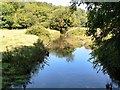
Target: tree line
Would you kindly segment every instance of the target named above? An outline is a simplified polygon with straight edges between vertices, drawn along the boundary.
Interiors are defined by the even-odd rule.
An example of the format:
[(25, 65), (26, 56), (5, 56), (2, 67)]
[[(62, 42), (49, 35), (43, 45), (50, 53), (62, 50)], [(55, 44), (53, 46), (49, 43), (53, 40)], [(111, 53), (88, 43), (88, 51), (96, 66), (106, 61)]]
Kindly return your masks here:
[(80, 8), (76, 11), (74, 11), (74, 14), (71, 10), (70, 7), (57, 6), (43, 2), (44, 3), (40, 2), (1, 2), (1, 6), (0, 7), (1, 9), (0, 14), (1, 12), (0, 26), (1, 26), (0, 28), (15, 29), (21, 29), (28, 28), (37, 24), (38, 24), (46, 28), (54, 29), (58, 30), (62, 32), (68, 28), (68, 27), (79, 26), (85, 26), (86, 20), (86, 15), (85, 11), (80, 9)]

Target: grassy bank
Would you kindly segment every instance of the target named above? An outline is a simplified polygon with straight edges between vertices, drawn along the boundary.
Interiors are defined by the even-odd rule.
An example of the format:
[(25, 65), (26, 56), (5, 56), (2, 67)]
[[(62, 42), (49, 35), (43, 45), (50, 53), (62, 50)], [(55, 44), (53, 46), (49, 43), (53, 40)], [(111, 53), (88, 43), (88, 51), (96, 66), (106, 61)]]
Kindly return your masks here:
[(90, 48), (90, 47), (92, 44), (91, 37), (87, 36), (86, 35), (87, 28), (84, 28), (75, 27), (71, 28), (68, 32), (67, 31), (65, 35), (66, 39), (67, 43), (68, 42), (75, 47), (79, 47), (83, 45), (89, 48)]
[[(43, 40), (44, 45), (47, 46), (50, 42), (59, 38), (60, 36), (60, 32), (55, 30), (46, 29), (48, 32), (49, 30), (50, 36), (49, 38), (45, 36), (37, 37), (39, 36), (28, 34), (26, 34), (26, 30), (0, 30), (0, 52), (2, 52), (6, 50), (6, 47), (12, 48), (22, 46), (20, 45), (28, 46), (32, 46), (37, 40), (39, 37), (42, 41)], [(85, 35), (86, 31), (86, 28), (80, 28), (76, 27), (78, 28), (69, 28), (71, 29), (67, 31), (65, 35), (62, 36), (64, 36), (66, 41), (71, 45), (75, 47), (80, 47), (82, 45), (89, 46), (93, 43), (92, 42), (90, 38), (92, 38)]]
[[(6, 47), (11, 48), (9, 49), (16, 47), (23, 46), (21, 45), (26, 46), (32, 46), (34, 42), (35, 43), (39, 37), (35, 35), (26, 34), (26, 30), (0, 30), (0, 52), (2, 52), (6, 50)], [(60, 37), (60, 35), (59, 31), (58, 31), (47, 29), (50, 33), (50, 37), (51, 35), (50, 39), (53, 40)], [(42, 43), (47, 44), (49, 40), (49, 39), (44, 36), (43, 36), (39, 38), (45, 42)]]
[(25, 34), (26, 30), (0, 30), (0, 52), (2, 52), (6, 50), (6, 47), (13, 48), (11, 47), (15, 48), (13, 47), (18, 47), (22, 45), (29, 46), (33, 45), (34, 41), (35, 43), (38, 38), (37, 36), (33, 35), (29, 35)]

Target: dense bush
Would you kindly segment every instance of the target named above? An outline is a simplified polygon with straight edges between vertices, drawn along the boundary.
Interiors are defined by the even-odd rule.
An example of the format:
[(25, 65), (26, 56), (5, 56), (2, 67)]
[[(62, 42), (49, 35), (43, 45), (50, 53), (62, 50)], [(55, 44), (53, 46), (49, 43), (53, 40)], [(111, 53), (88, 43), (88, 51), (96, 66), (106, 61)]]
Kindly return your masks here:
[(49, 28), (49, 21), (45, 22), (41, 22), (40, 25), (46, 28)]
[(36, 35), (40, 37), (41, 36), (45, 36), (49, 37), (50, 35), (50, 34), (43, 26), (39, 25), (34, 25), (36, 26), (32, 26), (29, 30), (28, 29), (26, 33), (28, 34), (32, 34)]

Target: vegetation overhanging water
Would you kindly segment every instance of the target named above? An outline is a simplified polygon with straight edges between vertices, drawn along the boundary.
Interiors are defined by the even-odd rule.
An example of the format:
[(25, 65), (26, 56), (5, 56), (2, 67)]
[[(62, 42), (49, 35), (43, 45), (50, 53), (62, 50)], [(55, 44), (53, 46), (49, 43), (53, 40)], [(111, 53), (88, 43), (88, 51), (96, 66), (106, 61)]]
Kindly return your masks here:
[[(92, 48), (91, 57), (93, 68), (95, 68), (97, 72), (103, 72), (104, 74), (108, 74), (111, 79), (105, 86), (110, 89), (112, 84), (113, 86), (117, 85), (119, 89), (120, 83), (120, 79), (119, 75), (120, 69), (120, 41), (119, 43), (120, 37), (120, 11), (119, 6), (120, 8), (120, 2), (116, 3), (112, 2), (106, 3), (101, 3), (97, 2), (87, 3), (87, 14), (84, 10), (78, 9), (76, 5), (78, 4), (78, 6), (82, 3), (80, 2), (73, 1), (71, 6), (67, 7), (59, 6), (55, 6), (51, 4), (45, 3), (35, 3), (37, 2), (32, 3), (26, 2), (27, 3), (17, 2), (3, 2), (5, 3), (0, 2), (0, 6), (1, 10), (0, 12), (2, 15), (0, 21), (1, 21), (0, 25), (2, 30), (0, 32), (4, 32), (4, 29), (8, 28), (10, 33), (14, 31), (10, 29), (27, 29), (27, 34), (37, 35), (37, 38), (41, 39), (40, 41), (36, 42), (32, 45), (30, 45), (34, 42), (27, 46), (23, 41), (28, 43), (30, 42), (24, 40), (26, 35), (21, 36), (16, 38), (16, 33), (14, 39), (9, 34), (0, 36), (3, 47), (7, 47), (7, 51), (3, 51), (6, 49), (2, 49), (3, 55), (3, 60), (0, 59), (0, 64), (2, 61), (3, 65), (2, 69), (3, 71), (3, 88), (14, 87), (22, 87), (26, 88), (27, 85), (35, 85), (37, 84), (32, 84), (31, 80), (34, 76), (38, 69), (39, 73), (39, 68), (42, 69), (41, 73), (45, 71), (45, 66), (50, 64), (53, 59), (49, 61), (45, 57), (49, 56), (55, 59), (65, 59), (69, 62), (75, 63), (76, 59), (74, 55), (78, 57), (79, 55), (73, 53), (81, 51), (81, 46), (86, 46), (84, 47)], [(88, 87), (97, 87), (97, 84), (93, 84), (95, 83), (89, 79), (89, 76), (91, 79), (90, 74), (87, 78), (87, 81), (83, 82), (72, 78), (80, 74), (73, 71), (79, 70), (79, 65), (74, 65), (78, 68), (76, 70), (72, 70), (73, 68), (68, 69), (75, 73), (74, 76), (70, 77), (68, 80), (64, 81), (64, 85), (59, 82), (49, 86), (48, 85), (49, 78), (46, 83), (42, 83), (42, 87), (68, 87), (66, 82), (73, 87), (83, 87), (81, 86)], [(64, 72), (65, 68), (73, 64), (63, 66), (59, 62), (59, 66), (55, 60), (54, 63), (56, 63), (50, 67), (57, 65), (60, 69), (60, 65), (64, 68), (59, 70), (62, 72), (67, 73), (67, 71)], [(62, 77), (61, 73), (57, 76), (67, 79), (66, 74)], [(12, 40), (18, 43), (19, 40), (21, 40), (18, 47), (16, 43), (9, 41)], [(69, 81), (78, 82), (75, 86)], [(13, 44), (14, 48), (8, 49), (8, 46), (11, 46)], [(80, 30), (81, 27), (85, 27), (86, 29)], [(54, 35), (55, 31), (58, 31), (57, 35)], [(52, 73), (56, 68), (49, 72)], [(103, 87), (100, 83), (99, 86), (99, 87)], [(49, 73), (48, 69), (45, 73)], [(104, 75), (100, 75), (99, 79)], [(25, 44), (24, 47), (20, 44)], [(0, 70), (0, 77), (1, 75), (1, 68)], [(10, 36), (11, 40), (7, 37)], [(89, 85), (90, 81), (93, 82)], [(92, 72), (90, 68), (90, 70), (86, 70)], [(55, 78), (53, 82), (56, 82)], [(99, 83), (104, 79), (96, 83)], [(56, 75), (54, 72), (53, 76)], [(87, 57), (88, 53), (84, 59)], [(87, 64), (86, 68), (89, 66)], [(81, 81), (84, 77), (80, 76), (82, 77)], [(74, 48), (78, 47), (78, 49)], [(85, 65), (83, 62), (83, 66)], [(85, 71), (85, 68), (81, 68), (84, 69)], [(46, 74), (42, 75), (45, 76)], [(73, 30), (70, 29), (73, 28)]]
[[(60, 38), (60, 39), (53, 41), (53, 42), (51, 46), (53, 47), (49, 48), (49, 52), (46, 51), (44, 47), (40, 41), (37, 42), (39, 43), (33, 44), (36, 46), (30, 47), (24, 47), (15, 49), (12, 51), (8, 52), (8, 51), (4, 54), (2, 55), (6, 55), (3, 62), (3, 87), (6, 88), (11, 87), (18, 88), (105, 88), (106, 84), (111, 82), (113, 83), (113, 87), (117, 87), (114, 80), (111, 80), (108, 74), (106, 72), (106, 74), (101, 71), (97, 72), (98, 69), (96, 70), (93, 63), (94, 59), (88, 60), (92, 57), (90, 53), (91, 53), (91, 50), (84, 47), (75, 48), (67, 43), (64, 38)], [(39, 52), (39, 50), (42, 50), (42, 52)], [(46, 57), (47, 55), (47, 59)]]

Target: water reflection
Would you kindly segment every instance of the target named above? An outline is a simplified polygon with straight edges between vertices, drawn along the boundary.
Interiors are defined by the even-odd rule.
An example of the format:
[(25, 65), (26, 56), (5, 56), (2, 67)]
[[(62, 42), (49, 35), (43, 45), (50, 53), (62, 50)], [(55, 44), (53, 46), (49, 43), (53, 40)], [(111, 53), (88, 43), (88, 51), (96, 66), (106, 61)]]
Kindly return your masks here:
[[(112, 81), (110, 81), (106, 84), (111, 83), (116, 86), (114, 87), (116, 88), (120, 88), (120, 67), (115, 66), (117, 67), (113, 67), (113, 65), (109, 65), (109, 66), (104, 63), (101, 64), (103, 65), (96, 65), (101, 63), (99, 62), (93, 62), (93, 64), (95, 68), (99, 68), (99, 70), (103, 71), (103, 72), (108, 74), (110, 76), (111, 80)], [(116, 64), (115, 62), (114, 65)], [(108, 63), (109, 63), (109, 62), (108, 61)]]
[[(50, 47), (49, 48), (50, 55), (46, 50), (41, 42), (36, 43), (34, 46), (29, 47), (25, 46), (18, 48), (17, 48), (12, 51), (4, 52), (3, 55), (7, 55), (3, 57), (3, 88), (19, 87), (26, 88), (105, 88), (106, 84), (112, 81), (112, 82), (116, 88), (116, 85), (120, 86), (120, 76), (119, 78), (120, 73), (120, 69), (117, 65), (116, 67), (116, 62), (109, 64), (109, 62), (104, 62), (97, 59), (97, 55), (96, 57), (94, 53), (93, 56), (95, 56), (95, 59), (91, 59), (93, 60), (92, 64), (87, 60), (92, 57), (91, 56), (90, 54), (91, 50), (89, 50), (83, 47), (79, 48), (75, 48), (67, 42), (65, 40), (63, 37), (60, 38), (52, 42)], [(49, 61), (47, 58), (46, 60), (46, 55), (49, 55)], [(99, 72), (100, 73), (96, 73), (96, 68)], [(73, 63), (66, 63), (66, 61), (69, 62), (73, 61), (71, 62)], [(95, 69), (92, 68), (93, 64)], [(98, 68), (101, 67), (101, 69)], [(47, 65), (49, 64), (50, 66)], [(40, 70), (43, 69), (45, 70)], [(105, 75), (103, 74), (106, 73)]]
[(75, 48), (66, 41), (64, 36), (61, 37), (56, 40), (55, 40), (51, 43), (50, 52), (54, 54), (58, 57), (61, 58), (66, 57), (66, 61), (70, 62), (74, 60), (74, 55), (71, 53), (74, 52)]
[(92, 57), (95, 58), (93, 62), (94, 68), (98, 70), (99, 72), (100, 70), (103, 71), (103, 73), (106, 73), (110, 76), (111, 80), (109, 83), (111, 83), (115, 86), (113, 87), (120, 88), (120, 58), (119, 49), (113, 45), (108, 43), (106, 43), (101, 46), (101, 47), (94, 49), (92, 53), (90, 53), (94, 56)]
[(44, 47), (42, 43), (38, 39), (38, 42), (33, 45), (35, 46), (24, 46), (17, 48), (16, 48), (11, 51), (7, 50), (7, 51), (3, 53), (2, 66), (3, 66), (2, 69), (2, 76), (3, 74), (2, 81), (2, 87), (5, 88), (19, 87), (20, 88), (24, 87), (25, 88), (27, 84), (30, 84), (31, 83), (30, 80), (32, 76), (36, 73), (37, 73), (38, 68), (43, 69), (45, 65), (47, 62), (46, 57), (47, 51)]
[(79, 48), (76, 48), (74, 52), (72, 53), (74, 56), (73, 62), (71, 63), (67, 63), (66, 61), (66, 57), (62, 58), (57, 57), (55, 54), (51, 53), (50, 52), (49, 59), (49, 66), (45, 66), (44, 70), (38, 72), (38, 74), (32, 77), (31, 80), (32, 84), (30, 84), (26, 87), (28, 88), (32, 88), (30, 87), (37, 88), (105, 88), (106, 81), (107, 81), (106, 77), (102, 72), (96, 73), (96, 70), (93, 69), (92, 64), (87, 61), (91, 56), (89, 55), (90, 51), (91, 50), (88, 50), (83, 47)]

